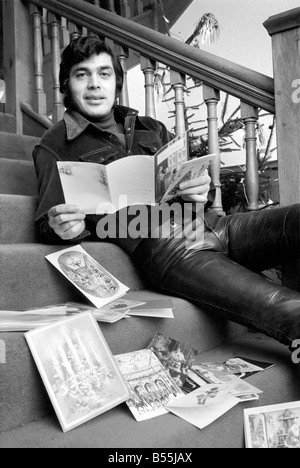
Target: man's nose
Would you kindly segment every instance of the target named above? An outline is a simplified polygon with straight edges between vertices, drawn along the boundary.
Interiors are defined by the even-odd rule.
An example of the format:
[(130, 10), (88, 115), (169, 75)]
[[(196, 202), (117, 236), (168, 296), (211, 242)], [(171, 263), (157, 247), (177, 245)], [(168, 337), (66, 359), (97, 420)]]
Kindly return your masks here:
[(98, 76), (96, 75), (91, 75), (89, 79), (88, 86), (91, 89), (95, 89), (100, 88), (100, 80)]

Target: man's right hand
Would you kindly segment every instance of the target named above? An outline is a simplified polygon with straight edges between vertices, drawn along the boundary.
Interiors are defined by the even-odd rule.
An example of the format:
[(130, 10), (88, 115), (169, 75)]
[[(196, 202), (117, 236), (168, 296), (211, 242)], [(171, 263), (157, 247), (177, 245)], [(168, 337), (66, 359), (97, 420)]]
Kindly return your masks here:
[(85, 221), (86, 215), (80, 211), (76, 205), (70, 205), (64, 204), (53, 207), (49, 210), (48, 215), (49, 221), (49, 225), (60, 238), (64, 240), (71, 240), (79, 236), (85, 229)]

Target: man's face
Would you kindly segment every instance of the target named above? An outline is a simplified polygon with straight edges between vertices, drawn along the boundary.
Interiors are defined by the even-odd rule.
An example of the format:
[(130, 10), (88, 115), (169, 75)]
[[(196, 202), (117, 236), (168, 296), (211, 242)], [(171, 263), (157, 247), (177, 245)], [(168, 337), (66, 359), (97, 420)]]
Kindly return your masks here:
[(86, 117), (96, 118), (101, 118), (109, 115), (114, 105), (116, 97), (116, 77), (111, 56), (105, 52), (98, 55), (93, 55), (88, 59), (72, 67), (70, 74), (69, 87), (73, 101), (78, 111)]

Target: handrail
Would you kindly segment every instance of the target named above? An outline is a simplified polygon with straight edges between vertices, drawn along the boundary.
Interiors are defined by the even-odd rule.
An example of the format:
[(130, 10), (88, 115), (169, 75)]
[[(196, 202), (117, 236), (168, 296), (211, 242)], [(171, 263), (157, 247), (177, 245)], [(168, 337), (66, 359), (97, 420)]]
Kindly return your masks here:
[(264, 109), (275, 114), (274, 82), (272, 78), (204, 51), (200, 50), (129, 20), (80, 0), (22, 0), (48, 10), (58, 16), (64, 17), (76, 24), (83, 26), (96, 33), (111, 39), (115, 42), (134, 50), (151, 59), (165, 64), (175, 71), (189, 75), (200, 80), (205, 84), (211, 87), (228, 93), (251, 105)]
[(51, 120), (47, 117), (41, 115), (33, 109), (32, 108), (29, 104), (25, 103), (21, 103), (21, 107), (22, 111), (32, 118), (37, 122), (46, 130), (51, 128), (53, 124)]

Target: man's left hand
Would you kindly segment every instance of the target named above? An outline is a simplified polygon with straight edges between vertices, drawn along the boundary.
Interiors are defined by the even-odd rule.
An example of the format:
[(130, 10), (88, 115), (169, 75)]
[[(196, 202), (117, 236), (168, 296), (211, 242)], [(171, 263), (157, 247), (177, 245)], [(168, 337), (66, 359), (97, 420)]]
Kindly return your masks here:
[(178, 190), (177, 194), (182, 197), (183, 200), (187, 202), (207, 203), (208, 199), (208, 194), (210, 190), (211, 179), (207, 170), (203, 175), (196, 179), (190, 181), (184, 182), (180, 185), (180, 190)]

